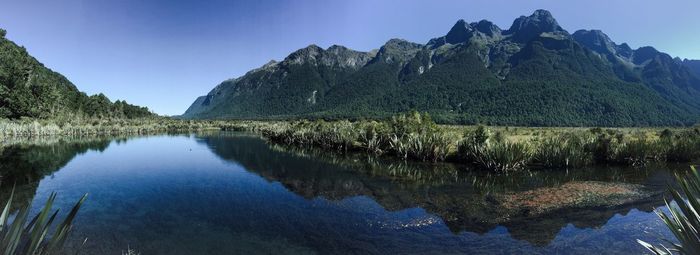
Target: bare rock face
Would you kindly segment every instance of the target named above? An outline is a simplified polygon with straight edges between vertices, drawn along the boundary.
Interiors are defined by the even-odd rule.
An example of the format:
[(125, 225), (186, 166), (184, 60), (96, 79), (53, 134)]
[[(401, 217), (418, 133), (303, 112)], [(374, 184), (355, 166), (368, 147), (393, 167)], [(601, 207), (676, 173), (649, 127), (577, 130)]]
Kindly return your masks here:
[(389, 64), (396, 63), (401, 65), (409, 60), (414, 57), (417, 52), (420, 51), (423, 45), (406, 41), (401, 39), (391, 39), (380, 48), (376, 56), (373, 61), (377, 61), (387, 63)]
[(333, 45), (327, 49), (324, 53), (322, 57), (322, 64), (329, 66), (333, 66), (341, 68), (348, 68), (356, 70), (362, 67), (368, 63), (376, 54), (372, 52), (361, 52), (352, 50), (345, 47), (337, 45)]
[[(374, 52), (365, 52), (355, 51), (339, 45), (334, 45), (325, 50), (315, 45), (309, 45), (311, 46), (298, 50), (291, 54), (280, 63), (283, 65), (299, 65), (308, 63), (309, 64), (317, 66), (322, 65), (322, 66), (342, 68), (359, 69), (369, 62), (374, 56)], [(262, 67), (269, 66), (276, 63), (269, 63)]]
[(511, 27), (506, 32), (506, 34), (511, 35), (513, 41), (520, 43), (525, 43), (538, 36), (543, 33), (557, 33), (568, 34), (557, 22), (549, 11), (543, 10), (536, 10), (530, 17), (522, 16), (515, 20)]
[(474, 28), (464, 20), (460, 19), (452, 28), (445, 37), (445, 42), (452, 44), (456, 44), (466, 42), (470, 39), (473, 35)]
[(316, 45), (313, 44), (298, 50), (289, 55), (283, 62), (285, 64), (302, 64), (306, 63), (317, 64), (317, 58), (319, 58), (323, 51), (323, 49)]

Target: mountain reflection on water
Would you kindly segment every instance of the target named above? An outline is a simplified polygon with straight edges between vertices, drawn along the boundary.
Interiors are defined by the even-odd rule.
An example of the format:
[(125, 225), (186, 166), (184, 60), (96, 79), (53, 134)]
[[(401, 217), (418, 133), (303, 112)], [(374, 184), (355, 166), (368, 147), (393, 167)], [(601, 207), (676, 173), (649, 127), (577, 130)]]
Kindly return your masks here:
[(575, 181), (598, 181), (642, 184), (650, 189), (662, 191), (672, 178), (669, 172), (660, 166), (641, 169), (608, 167), (557, 171), (537, 171), (507, 174), (495, 174), (463, 169), (453, 164), (416, 163), (358, 154), (339, 154), (318, 149), (279, 145), (271, 145), (256, 137), (237, 136), (233, 137), (220, 136), (201, 138), (200, 142), (206, 143), (213, 152), (224, 159), (235, 162), (271, 181), (279, 182), (291, 191), (309, 199), (320, 197), (336, 200), (357, 196), (368, 196), (388, 210), (395, 211), (418, 207), (439, 216), (453, 233), (465, 231), (484, 234), (500, 225), (506, 227), (513, 237), (537, 245), (547, 245), (563, 227), (569, 224), (579, 228), (597, 228), (603, 225), (616, 214), (625, 214), (633, 209), (649, 213), (665, 203), (660, 195), (618, 206), (583, 208), (564, 208), (552, 213), (535, 217), (515, 217), (496, 223), (498, 211), (489, 205), (489, 199), (493, 193), (507, 193), (527, 191), (542, 187), (556, 186)]
[[(610, 167), (552, 171), (534, 171), (503, 175), (474, 171), (450, 164), (432, 164), (401, 161), (362, 154), (340, 154), (314, 149), (272, 145), (252, 134), (218, 132), (206, 134), (128, 138), (67, 139), (13, 143), (0, 146), (0, 199), (8, 199), (13, 183), (17, 185), (13, 210), (31, 203), (35, 212), (51, 191), (59, 192), (58, 207), (69, 207), (81, 193), (91, 193), (78, 218), (68, 249), (77, 249), (86, 236), (89, 240), (81, 249), (88, 253), (117, 253), (131, 246), (146, 254), (315, 253), (491, 253), (607, 253), (643, 251), (634, 241), (637, 237), (651, 242), (670, 235), (651, 211), (664, 204), (661, 193), (671, 179), (670, 168), (684, 169), (684, 166), (651, 166), (640, 170)], [(541, 213), (524, 212), (504, 209), (502, 197), (567, 185), (572, 183), (615, 183), (634, 184), (644, 188), (650, 195), (616, 204), (564, 206)]]

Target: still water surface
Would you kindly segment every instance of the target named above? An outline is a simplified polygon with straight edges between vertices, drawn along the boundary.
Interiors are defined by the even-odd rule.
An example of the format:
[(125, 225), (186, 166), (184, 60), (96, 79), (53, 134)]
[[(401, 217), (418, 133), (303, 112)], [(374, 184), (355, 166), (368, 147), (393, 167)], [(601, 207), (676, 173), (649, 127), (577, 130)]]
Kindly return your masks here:
[(656, 242), (669, 234), (652, 210), (663, 206), (663, 197), (657, 196), (623, 205), (563, 210), (537, 216), (500, 215), (489, 197), (583, 181), (617, 182), (641, 184), (651, 190), (663, 190), (670, 177), (667, 167), (650, 167), (646, 169), (624, 169), (612, 168), (563, 171), (543, 171), (507, 176), (493, 175), (462, 169), (458, 166), (408, 163), (358, 155), (339, 156), (316, 150), (304, 150), (271, 145), (254, 135), (222, 132), (192, 135), (166, 135), (134, 138), (48, 141), (4, 146), (0, 151), (0, 170), (4, 176), (0, 199), (9, 197), (10, 181), (16, 182), (20, 205), (35, 199), (32, 208), (35, 213), (52, 192), (59, 192), (56, 204), (65, 213), (84, 192), (90, 195), (78, 215), (68, 248), (75, 249), (88, 237), (81, 254), (119, 254), (129, 246), (144, 254), (510, 254), (634, 254), (645, 252), (634, 240), (639, 239)]

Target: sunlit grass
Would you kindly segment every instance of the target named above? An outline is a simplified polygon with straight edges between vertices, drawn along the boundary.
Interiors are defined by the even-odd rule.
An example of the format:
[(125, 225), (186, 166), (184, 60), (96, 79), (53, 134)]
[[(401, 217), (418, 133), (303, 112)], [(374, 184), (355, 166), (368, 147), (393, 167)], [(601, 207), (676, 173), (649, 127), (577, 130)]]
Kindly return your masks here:
[(480, 168), (495, 171), (509, 171), (527, 168), (576, 168), (592, 165), (624, 165), (642, 167), (649, 162), (689, 162), (700, 158), (700, 132), (697, 127), (680, 129), (626, 128), (603, 129), (599, 128), (541, 128), (466, 126), (443, 126), (435, 124), (429, 116), (413, 112), (382, 121), (321, 121), (263, 122), (249, 121), (228, 123), (228, 128), (235, 130), (246, 130), (261, 133), (271, 141), (304, 146), (316, 146), (341, 152), (350, 151), (362, 151), (373, 154), (392, 155), (402, 159), (434, 162), (449, 161), (464, 163)]

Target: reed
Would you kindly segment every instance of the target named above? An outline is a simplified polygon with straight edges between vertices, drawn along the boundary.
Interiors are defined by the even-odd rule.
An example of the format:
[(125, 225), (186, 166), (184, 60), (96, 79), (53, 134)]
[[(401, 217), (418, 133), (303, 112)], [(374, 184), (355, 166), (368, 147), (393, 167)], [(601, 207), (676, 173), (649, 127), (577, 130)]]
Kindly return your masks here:
[(5, 120), (0, 119), (0, 138), (23, 137), (73, 136), (121, 135), (126, 134), (131, 134), (135, 135), (174, 131), (191, 131), (209, 129), (221, 129), (229, 122), (219, 121), (195, 121), (181, 120), (166, 118), (144, 118), (142, 119), (81, 119), (69, 121), (41, 120), (37, 119)]
[(644, 166), (649, 162), (654, 161), (661, 161), (662, 157), (665, 153), (664, 147), (658, 141), (650, 141), (643, 137), (636, 137), (638, 138), (617, 144), (613, 148), (609, 157), (610, 161), (614, 163), (639, 167)]
[(590, 165), (594, 162), (593, 151), (595, 139), (588, 135), (584, 134), (577, 134), (571, 133), (545, 137), (537, 143), (533, 158), (533, 163), (547, 168), (567, 168), (571, 167), (575, 168)]
[(490, 131), (483, 126), (479, 126), (475, 130), (468, 132), (464, 135), (465, 138), (461, 141), (458, 150), (459, 158), (464, 162), (486, 170), (502, 172), (520, 170), (526, 167), (532, 158), (532, 150), (530, 144), (523, 142), (511, 142), (497, 136), (490, 135)]
[(340, 152), (359, 151), (377, 155), (391, 155), (402, 159), (434, 162), (447, 161), (459, 162), (494, 171), (510, 171), (526, 168), (576, 168), (591, 165), (625, 165), (641, 167), (652, 161), (687, 162), (700, 158), (700, 132), (697, 128), (666, 130), (656, 133), (651, 130), (639, 129), (609, 129), (595, 128), (591, 129), (573, 128), (520, 128), (444, 126), (435, 124), (427, 114), (413, 112), (382, 121), (329, 121), (259, 122), (254, 121), (234, 122), (225, 122), (228, 130), (246, 130), (260, 133), (271, 141), (306, 146), (316, 146)]

